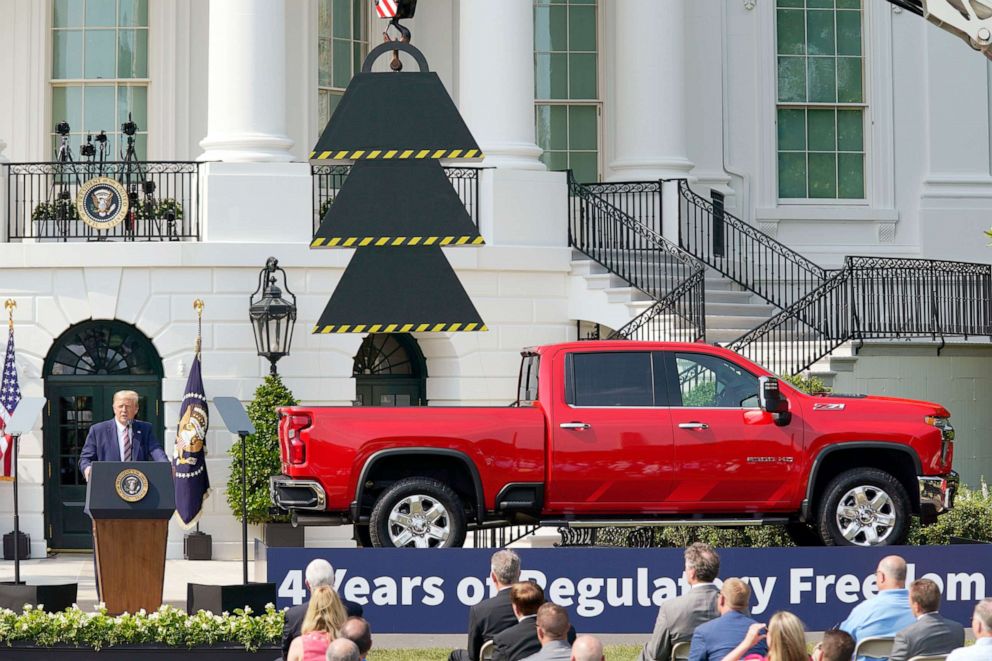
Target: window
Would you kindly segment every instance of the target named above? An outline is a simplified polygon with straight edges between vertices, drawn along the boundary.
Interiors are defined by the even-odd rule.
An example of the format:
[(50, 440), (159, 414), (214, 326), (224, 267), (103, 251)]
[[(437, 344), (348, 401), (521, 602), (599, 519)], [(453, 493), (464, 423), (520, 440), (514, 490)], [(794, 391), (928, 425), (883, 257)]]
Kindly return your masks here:
[(365, 0), (318, 0), (318, 132), (322, 132), (338, 104), (353, 74), (359, 72), (368, 51), (368, 15), (369, 3)]
[(531, 403), (538, 400), (539, 355), (528, 355), (523, 358), (521, 365), (518, 381), (518, 405)]
[(722, 408), (753, 407), (758, 406), (758, 379), (742, 368), (721, 358), (704, 354), (676, 353), (675, 357), (678, 391), (681, 395), (682, 407), (718, 407)]
[(865, 199), (865, 110), (863, 41), (862, 37), (863, 19), (861, 0), (777, 0), (776, 11), (777, 43), (777, 80), (778, 192), (779, 198), (822, 199)]
[(570, 366), (567, 370), (566, 392), (569, 403), (578, 406), (654, 406), (652, 361), (650, 352), (613, 352), (609, 353), (575, 353), (570, 355)]
[(89, 134), (96, 136), (102, 129), (107, 132), (106, 160), (121, 160), (127, 142), (120, 130), (130, 112), (139, 129), (135, 137), (135, 148), (139, 160), (147, 159), (148, 20), (147, 0), (54, 0), (52, 26), (52, 139), (53, 153), (60, 146), (61, 138), (54, 130), (55, 124), (64, 121), (70, 125), (69, 143), (75, 158), (79, 158), (79, 148)]
[(599, 99), (597, 29), (597, 0), (535, 0), (534, 14), (535, 34), (535, 67), (536, 133), (538, 145), (545, 151), (540, 158), (550, 170), (573, 169), (577, 180), (584, 182), (599, 181), (599, 119), (601, 103)]

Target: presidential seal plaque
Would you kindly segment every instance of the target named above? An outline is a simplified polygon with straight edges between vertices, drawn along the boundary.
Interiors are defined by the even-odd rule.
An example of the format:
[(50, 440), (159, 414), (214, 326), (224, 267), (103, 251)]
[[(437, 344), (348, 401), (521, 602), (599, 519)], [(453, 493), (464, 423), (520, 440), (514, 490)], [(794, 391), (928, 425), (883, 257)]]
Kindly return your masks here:
[(120, 182), (108, 177), (96, 177), (85, 182), (80, 188), (77, 195), (76, 206), (80, 218), (89, 226), (98, 230), (109, 230), (122, 222), (128, 213), (129, 207), (127, 190)]
[(131, 503), (140, 501), (147, 495), (149, 488), (149, 481), (147, 477), (144, 473), (137, 469), (129, 468), (120, 472), (115, 479), (115, 486), (118, 496), (123, 500)]

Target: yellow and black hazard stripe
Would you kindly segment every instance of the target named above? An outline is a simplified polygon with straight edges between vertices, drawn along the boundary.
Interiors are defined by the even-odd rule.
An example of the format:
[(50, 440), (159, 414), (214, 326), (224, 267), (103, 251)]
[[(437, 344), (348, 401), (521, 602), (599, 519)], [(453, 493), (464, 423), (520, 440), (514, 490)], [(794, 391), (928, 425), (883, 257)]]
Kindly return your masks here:
[(331, 150), (311, 151), (310, 160), (380, 160), (403, 159), (481, 159), (485, 155), (478, 149), (369, 149), (365, 150)]
[(380, 333), (436, 332), (484, 332), (489, 330), (484, 323), (472, 322), (474, 323), (449, 323), (389, 324), (334, 324), (322, 326), (317, 325), (313, 329), (312, 334), (373, 333)]
[(320, 237), (314, 238), (310, 244), (312, 248), (382, 247), (411, 246), (430, 246), (434, 245), (449, 246), (483, 245), (485, 241), (481, 235), (464, 235), (462, 236), (409, 236), (355, 237), (336, 237), (326, 238)]

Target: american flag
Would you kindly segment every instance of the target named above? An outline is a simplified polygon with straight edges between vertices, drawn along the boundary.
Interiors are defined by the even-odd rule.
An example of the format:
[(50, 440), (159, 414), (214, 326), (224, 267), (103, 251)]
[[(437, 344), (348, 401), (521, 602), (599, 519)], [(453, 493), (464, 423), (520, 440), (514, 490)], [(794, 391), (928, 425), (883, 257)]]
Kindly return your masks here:
[[(6, 351), (2, 377), (0, 381), (0, 432), (2, 432), (8, 424), (21, 398), (15, 362), (14, 330), (11, 325)], [(0, 464), (0, 480), (12, 480), (15, 468), (12, 462), (15, 438), (6, 434), (0, 434), (0, 453), (2, 457)]]

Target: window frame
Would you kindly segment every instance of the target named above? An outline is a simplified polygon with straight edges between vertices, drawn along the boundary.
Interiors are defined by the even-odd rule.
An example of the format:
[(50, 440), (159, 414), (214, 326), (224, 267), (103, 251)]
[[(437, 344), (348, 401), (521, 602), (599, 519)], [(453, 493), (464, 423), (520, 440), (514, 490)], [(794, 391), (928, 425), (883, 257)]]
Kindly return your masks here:
[[(537, 67), (537, 57), (536, 38), (532, 48), (535, 79), (534, 100), (534, 116), (535, 142), (537, 138), (538, 111), (540, 106), (587, 106), (595, 108), (596, 118), (596, 161), (597, 179), (601, 179), (605, 170), (604, 139), (604, 91), (605, 59), (603, 49), (605, 34), (604, 18), (606, 9), (604, 0), (595, 0), (596, 32), (596, 99), (538, 99), (536, 87)], [(553, 4), (568, 6), (568, 0), (550, 0), (542, 6)], [(532, 0), (532, 23), (535, 21), (533, 10), (539, 6), (540, 0)], [(569, 121), (566, 114), (566, 145), (568, 145)], [(572, 150), (566, 146), (566, 150), (551, 150), (570, 154)], [(580, 153), (588, 153), (588, 150), (576, 150)]]
[[(664, 352), (647, 349), (632, 349), (620, 351), (608, 350), (572, 351), (566, 354), (565, 359), (563, 385), (563, 398), (565, 405), (571, 409), (600, 409), (609, 410), (632, 409), (658, 409), (670, 407), (670, 386), (666, 377), (667, 369), (665, 361)], [(576, 404), (575, 379), (575, 365), (574, 356), (579, 355), (613, 355), (630, 353), (647, 355), (651, 371), (652, 405), (612, 405), (598, 404), (592, 405)]]
[[(862, 102), (839, 102), (780, 101), (778, 83), (779, 64), (778, 37), (778, 0), (772, 0), (771, 5), (773, 27), (772, 32), (773, 42), (772, 46), (774, 74), (773, 90), (774, 108), (773, 112), (774, 132), (774, 168), (773, 173), (775, 196), (778, 205), (810, 206), (815, 205), (846, 206), (865, 206), (870, 204), (871, 194), (869, 189), (872, 178), (870, 172), (870, 131), (873, 124), (871, 116), (871, 94), (868, 37), (868, 1), (861, 0), (861, 56)], [(809, 156), (811, 152), (808, 140), (808, 111), (812, 109), (830, 109), (836, 111), (858, 109), (862, 110), (863, 196), (859, 198), (823, 197), (809, 197)], [(782, 197), (781, 192), (778, 161), (780, 153), (778, 135), (778, 115), (780, 109), (806, 110), (804, 155), (806, 159), (806, 197)], [(802, 56), (804, 63), (808, 61), (808, 13), (810, 9), (805, 1), (800, 9), (804, 16), (804, 41), (806, 53)], [(858, 153), (836, 151), (816, 153), (833, 153), (837, 159), (835, 166), (835, 183), (839, 191), (840, 180), (839, 159), (840, 153)], [(836, 41), (836, 1), (833, 9)], [(840, 57), (836, 52), (833, 56), (835, 61)], [(807, 96), (809, 88), (809, 81), (807, 76)], [(813, 12), (826, 10), (814, 8)]]
[[(334, 111), (332, 109), (326, 120), (322, 122), (321, 117), (321, 97), (326, 93), (330, 95), (339, 94), (343, 95), (347, 87), (337, 87), (333, 85), (333, 43), (335, 39), (333, 35), (333, 0), (327, 0), (331, 5), (331, 35), (328, 39), (331, 43), (330, 72), (331, 85), (320, 85), (320, 45), (321, 37), (320, 10), (319, 1), (315, 11), (315, 33), (314, 41), (317, 85), (315, 98), (316, 104), (317, 135), (321, 135)], [(355, 43), (364, 43), (362, 62), (352, 63), (352, 75), (361, 70), (362, 63), (372, 48), (372, 32), (373, 19), (375, 18), (372, 3), (362, 2), (364, 17), (364, 33), (361, 40), (356, 40), (353, 32), (350, 40), (352, 53)]]
[[(754, 211), (754, 219), (762, 229), (774, 235), (781, 221), (840, 221), (878, 224), (879, 229), (892, 226), (900, 218), (895, 206), (895, 147), (894, 92), (892, 85), (885, 83), (894, 77), (893, 26), (892, 11), (887, 7), (868, 2), (863, 3), (863, 32), (865, 100), (869, 102), (865, 135), (866, 161), (866, 201), (847, 202), (828, 198), (803, 199), (778, 197), (777, 156), (777, 46), (775, 2), (762, 2), (755, 5), (755, 42), (758, 61), (757, 74), (758, 124), (755, 150), (757, 154)], [(729, 73), (735, 72), (731, 61)]]
[(738, 406), (734, 407), (722, 406), (684, 406), (683, 398), (678, 369), (677, 360), (678, 355), (703, 356), (709, 359), (722, 361), (735, 367), (744, 373), (752, 377), (760, 388), (759, 376), (747, 368), (722, 356), (704, 352), (685, 350), (665, 350), (666, 368), (665, 372), (668, 390), (670, 394), (671, 408), (676, 409), (701, 410), (733, 410), (737, 411), (760, 410), (757, 401), (755, 406)]
[[(55, 25), (55, 0), (46, 3), (47, 15), (47, 57), (45, 64), (47, 73), (48, 115), (47, 145), (50, 156), (54, 160), (62, 138), (54, 130), (55, 124), (66, 119), (54, 116), (55, 89), (79, 88), (81, 95), (79, 108), (81, 124), (85, 117), (85, 88), (90, 87), (114, 87), (114, 121), (106, 128), (100, 127), (115, 141), (116, 151), (107, 154), (107, 161), (120, 161), (124, 157), (120, 154), (126, 149), (126, 138), (120, 128), (123, 118), (117, 117), (121, 88), (130, 87), (144, 88), (146, 97), (145, 126), (139, 125), (135, 138), (143, 138), (145, 154), (139, 156), (139, 160), (147, 160), (150, 143), (150, 128), (152, 112), (150, 100), (152, 84), (151, 73), (153, 66), (151, 42), (153, 12), (147, 1), (145, 5), (146, 24), (142, 26), (122, 26), (118, 21), (112, 26), (88, 26), (85, 21), (85, 3), (82, 10), (84, 18), (79, 26), (60, 27)], [(56, 32), (80, 31), (83, 35), (79, 55), (81, 62), (81, 73), (85, 74), (86, 31), (111, 31), (115, 34), (114, 47), (114, 76), (106, 78), (55, 78), (55, 62)], [(119, 78), (119, 33), (123, 30), (145, 31), (145, 58), (146, 72), (144, 77)], [(74, 137), (78, 136), (78, 144), (73, 147), (74, 159), (82, 160), (79, 154), (79, 146), (83, 145), (88, 134), (96, 135), (100, 129), (86, 129), (83, 123), (81, 128), (71, 127), (69, 138), (71, 144)], [(115, 21), (119, 20), (120, 0), (115, 0)]]

